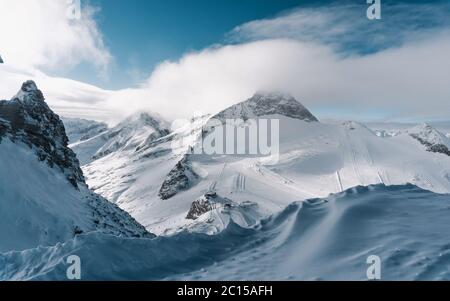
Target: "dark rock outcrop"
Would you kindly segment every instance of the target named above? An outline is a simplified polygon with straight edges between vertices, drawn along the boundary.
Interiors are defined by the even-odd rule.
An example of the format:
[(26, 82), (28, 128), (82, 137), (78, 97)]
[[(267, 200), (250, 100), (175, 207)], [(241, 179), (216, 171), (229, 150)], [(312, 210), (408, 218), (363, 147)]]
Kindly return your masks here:
[(51, 167), (57, 167), (64, 173), (67, 179), (73, 186), (77, 188), (79, 184), (85, 184), (84, 177), (75, 154), (68, 146), (68, 141), (63, 123), (57, 114), (52, 111), (45, 102), (44, 96), (33, 81), (27, 81), (22, 85), (21, 89), (17, 95), (9, 101), (4, 100), (0, 101), (0, 144), (2, 139), (7, 138), (14, 142), (21, 142), (33, 149), (39, 160), (45, 162)]
[(427, 141), (415, 134), (413, 134), (409, 135), (418, 141), (423, 145), (426, 146), (428, 152), (439, 153), (444, 154), (448, 156), (450, 156), (450, 151), (448, 147), (446, 145), (442, 144), (433, 144)]
[(186, 190), (193, 186), (198, 178), (198, 176), (191, 167), (189, 163), (188, 157), (186, 154), (176, 165), (169, 173), (163, 183), (159, 191), (159, 195), (161, 199), (166, 200), (171, 198), (181, 191)]
[(202, 215), (212, 210), (213, 210), (213, 206), (209, 200), (204, 198), (200, 198), (192, 203), (191, 207), (187, 215), (186, 219), (195, 220)]
[(289, 95), (281, 93), (256, 93), (253, 97), (243, 102), (236, 104), (216, 115), (214, 118), (222, 119), (233, 118), (233, 119), (240, 118), (244, 120), (270, 115), (276, 115), (276, 114), (298, 119), (308, 122), (317, 122), (318, 120), (314, 115), (293, 97)]
[(189, 211), (185, 219), (196, 220), (202, 215), (213, 210), (221, 208), (222, 209), (228, 209), (236, 205), (235, 203), (233, 206), (233, 201), (227, 198), (220, 197), (216, 192), (208, 192), (202, 196), (192, 203)]
[(450, 141), (445, 135), (426, 123), (424, 123), (408, 131), (410, 136), (415, 139), (419, 142), (426, 147), (427, 151), (435, 153), (440, 153), (445, 155), (450, 156), (450, 152), (449, 148), (450, 144)]

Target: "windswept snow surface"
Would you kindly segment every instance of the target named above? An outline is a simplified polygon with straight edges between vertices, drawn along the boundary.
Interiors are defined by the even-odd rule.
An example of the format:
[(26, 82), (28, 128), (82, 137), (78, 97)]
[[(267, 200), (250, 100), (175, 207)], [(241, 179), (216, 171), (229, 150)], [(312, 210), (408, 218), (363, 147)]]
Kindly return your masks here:
[(66, 260), (69, 255), (77, 255), (81, 257), (82, 279), (89, 280), (269, 280), (366, 280), (367, 258), (371, 255), (379, 256), (382, 264), (381, 273), (382, 280), (450, 280), (450, 243), (448, 236), (450, 217), (450, 196), (435, 194), (412, 185), (394, 186), (375, 185), (367, 187), (357, 187), (326, 198), (293, 203), (279, 213), (267, 218), (251, 228), (243, 228), (231, 222), (224, 231), (214, 236), (191, 233), (185, 231), (170, 237), (159, 237), (152, 239), (127, 239), (95, 233), (80, 236), (52, 247), (41, 247), (20, 252), (0, 253), (0, 280), (65, 280), (67, 267)]

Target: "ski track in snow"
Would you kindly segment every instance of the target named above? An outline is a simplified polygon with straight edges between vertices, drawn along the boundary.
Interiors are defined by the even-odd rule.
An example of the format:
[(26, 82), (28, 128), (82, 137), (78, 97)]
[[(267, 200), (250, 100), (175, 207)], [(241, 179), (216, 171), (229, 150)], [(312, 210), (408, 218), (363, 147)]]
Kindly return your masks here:
[(234, 192), (236, 193), (243, 192), (246, 190), (246, 176), (241, 173), (238, 173), (235, 177), (233, 191)]
[(336, 176), (338, 184), (340, 191), (341, 192), (344, 190), (342, 184), (341, 178), (339, 172), (340, 171), (336, 171)]

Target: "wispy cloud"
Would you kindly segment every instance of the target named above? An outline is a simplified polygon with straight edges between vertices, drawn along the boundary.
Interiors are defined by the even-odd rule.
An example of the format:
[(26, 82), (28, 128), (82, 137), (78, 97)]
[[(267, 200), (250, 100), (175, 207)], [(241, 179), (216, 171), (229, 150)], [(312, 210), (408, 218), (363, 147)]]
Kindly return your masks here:
[(450, 90), (448, 86), (450, 75), (450, 62), (447, 57), (450, 52), (450, 36), (448, 32), (430, 36), (418, 42), (411, 42), (398, 47), (363, 56), (342, 57), (334, 52), (329, 46), (292, 40), (267, 40), (210, 49), (187, 55), (177, 62), (167, 62), (160, 65), (143, 86), (138, 89), (121, 90), (113, 95), (108, 104), (116, 110), (137, 110), (146, 109), (158, 112), (168, 118), (187, 117), (195, 112), (214, 113), (228, 106), (245, 99), (258, 90), (280, 90), (290, 92), (300, 101), (312, 109), (325, 107), (346, 109), (354, 114), (348, 117), (361, 119), (367, 117), (361, 113), (371, 111), (380, 112), (377, 118), (395, 117), (396, 119), (409, 118), (442, 118), (450, 116)]
[[(50, 89), (49, 99), (69, 113), (69, 103), (75, 103), (72, 116), (76, 115), (83, 107), (99, 120), (116, 121), (136, 111), (144, 110), (157, 112), (167, 119), (188, 118), (196, 112), (215, 113), (250, 96), (257, 90), (281, 90), (291, 93), (320, 117), (323, 112), (339, 113), (338, 117), (361, 119), (368, 117), (384, 119), (418, 119), (450, 118), (450, 91), (448, 83), (450, 76), (450, 30), (443, 5), (421, 5), (397, 6), (391, 10), (383, 8), (383, 23), (369, 23), (365, 16), (366, 4), (359, 7), (355, 16), (354, 6), (330, 7), (294, 11), (269, 20), (258, 20), (238, 27), (228, 36), (235, 40), (229, 45), (217, 45), (198, 52), (187, 53), (180, 60), (161, 63), (140, 87), (115, 91), (103, 91), (90, 86), (76, 85), (69, 89), (61, 82), (53, 86), (50, 79), (45, 78), (43, 90)], [(56, 93), (57, 86), (71, 93)], [(64, 103), (56, 101), (54, 97), (65, 99)], [(88, 97), (95, 94), (94, 101)], [(99, 110), (107, 113), (104, 117)]]
[(111, 60), (111, 55), (104, 44), (102, 35), (96, 24), (94, 17), (97, 9), (88, 5), (82, 6), (81, 18), (76, 20), (69, 18), (67, 13), (69, 5), (67, 0), (0, 0), (0, 51), (6, 63), (21, 66), (36, 67), (47, 70), (52, 70), (72, 67), (82, 62), (87, 62), (96, 66), (103, 72)]
[(368, 6), (364, 1), (358, 4), (335, 4), (326, 6), (310, 8), (299, 8), (282, 14), (273, 18), (251, 21), (235, 28), (228, 36), (229, 42), (245, 42), (266, 39), (292, 39), (304, 42), (311, 42), (329, 45), (340, 53), (359, 54), (371, 53), (388, 48), (397, 47), (413, 39), (417, 40), (439, 30), (450, 28), (450, 3), (438, 1), (432, 4), (426, 3), (421, 4), (393, 3), (386, 4), (382, 1), (382, 20), (373, 21), (366, 18), (366, 13)]

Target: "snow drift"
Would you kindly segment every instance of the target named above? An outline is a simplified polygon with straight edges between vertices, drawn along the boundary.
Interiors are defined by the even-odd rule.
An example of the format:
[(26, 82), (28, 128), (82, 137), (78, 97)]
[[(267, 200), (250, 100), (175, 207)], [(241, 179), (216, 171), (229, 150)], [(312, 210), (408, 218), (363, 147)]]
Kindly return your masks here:
[(64, 243), (51, 247), (42, 247), (20, 252), (11, 252), (0, 255), (0, 279), (5, 280), (65, 280), (67, 267), (66, 258), (70, 255), (79, 255), (82, 263), (82, 280), (188, 280), (366, 280), (367, 256), (378, 255), (382, 261), (382, 280), (450, 280), (450, 245), (448, 239), (448, 229), (450, 204), (449, 195), (438, 195), (412, 185), (387, 187), (383, 185), (357, 187), (323, 199), (313, 199), (303, 202), (293, 203), (279, 213), (269, 217), (250, 229), (243, 228), (231, 222), (223, 232), (213, 236), (183, 232), (170, 237), (160, 237), (153, 239), (123, 238), (97, 233), (81, 235)]

